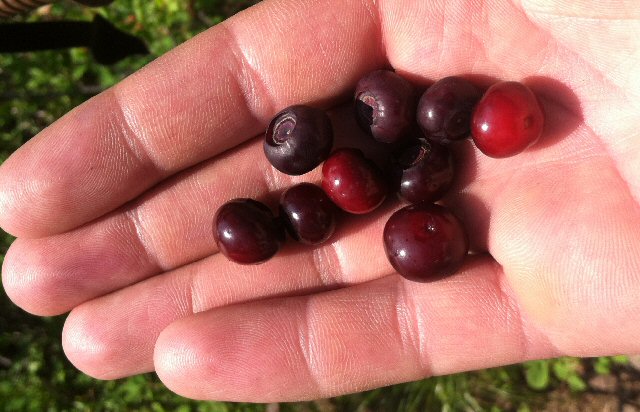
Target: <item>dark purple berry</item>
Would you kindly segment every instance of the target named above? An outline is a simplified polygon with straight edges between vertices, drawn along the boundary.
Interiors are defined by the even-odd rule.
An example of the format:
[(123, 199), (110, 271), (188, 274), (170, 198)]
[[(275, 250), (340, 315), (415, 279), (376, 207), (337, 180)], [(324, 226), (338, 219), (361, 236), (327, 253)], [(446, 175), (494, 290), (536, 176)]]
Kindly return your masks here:
[(370, 73), (361, 79), (357, 85), (355, 95), (355, 105), (356, 117), (363, 130), (371, 135), (377, 140), (384, 143), (394, 143), (406, 135), (415, 121), (416, 98), (414, 88), (409, 82), (392, 71), (384, 70), (379, 70)]
[(464, 139), (470, 136), (471, 117), (474, 107), (481, 98), (481, 91), (463, 78), (453, 76), (444, 78), (433, 84), (422, 96), (418, 104), (417, 120), (424, 133), (430, 139), (442, 143)]
[(361, 151), (356, 149), (338, 149), (324, 162), (322, 170), (322, 188), (334, 203), (345, 211), (355, 214), (362, 214), (370, 212), (379, 206), (385, 199), (387, 192), (387, 183), (378, 167), (372, 162), (364, 157)]
[(271, 122), (265, 135), (264, 150), (266, 157), (275, 168), (284, 173), (291, 175), (300, 175), (311, 171), (326, 159), (330, 153), (333, 143), (333, 132), (330, 120), (326, 113), (322, 110), (306, 106), (296, 105), (287, 108), (277, 114)]
[(243, 264), (251, 264), (260, 263), (267, 260), (277, 253), (284, 239), (284, 229), (277, 222), (269, 208), (260, 202), (250, 199), (235, 199), (226, 203), (219, 208), (214, 219), (214, 237), (219, 249), (226, 257), (235, 262)]
[(383, 234), (385, 250), (390, 263), (401, 275), (410, 280), (419, 281), (425, 281), (434, 280), (454, 273), (461, 265), (468, 251), (468, 238), (459, 220), (449, 211), (445, 208), (436, 204), (423, 203), (415, 205), (410, 205), (395, 212), (386, 223)]
[(451, 151), (448, 147), (422, 139), (416, 139), (413, 144), (407, 147), (398, 154), (392, 158), (392, 167), (397, 192), (401, 198), (411, 203), (433, 202), (441, 198), (451, 186), (454, 178), (454, 163)]
[(320, 187), (310, 183), (301, 183), (290, 188), (282, 194), (280, 201), (280, 215), (284, 221), (288, 232), (295, 239), (305, 244), (319, 244), (325, 241), (333, 234), (335, 227), (335, 217), (337, 209), (335, 206)]

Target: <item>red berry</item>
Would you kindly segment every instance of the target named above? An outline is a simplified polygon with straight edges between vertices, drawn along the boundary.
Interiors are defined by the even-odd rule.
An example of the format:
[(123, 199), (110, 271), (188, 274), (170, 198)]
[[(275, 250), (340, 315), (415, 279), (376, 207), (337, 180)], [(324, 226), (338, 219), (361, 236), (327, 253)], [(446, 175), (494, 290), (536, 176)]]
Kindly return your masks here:
[(375, 209), (384, 201), (387, 191), (387, 184), (380, 171), (374, 163), (364, 157), (361, 151), (356, 149), (338, 149), (324, 162), (322, 170), (322, 188), (335, 204), (344, 210), (354, 214), (362, 214), (367, 213)]
[(214, 238), (221, 252), (232, 261), (243, 264), (251, 264), (260, 263), (267, 260), (277, 253), (285, 237), (283, 228), (275, 219), (269, 208), (260, 202), (250, 199), (235, 199), (226, 203), (219, 208), (214, 219)]
[(478, 149), (488, 156), (498, 158), (508, 157), (519, 153), (536, 142), (539, 138), (542, 132), (544, 121), (544, 115), (536, 97), (530, 89), (521, 83), (517, 82), (501, 82), (490, 87), (477, 105), (472, 117), (472, 137)]
[(417, 112), (417, 121), (428, 139), (441, 143), (447, 143), (467, 138), (470, 132), (471, 116), (473, 109), (482, 96), (481, 92), (472, 84), (460, 77), (451, 76), (440, 80), (427, 89), (420, 99)]
[(405, 278), (416, 281), (424, 281), (433, 280), (453, 273), (459, 268), (468, 252), (468, 240), (465, 232), (459, 220), (449, 211), (445, 208), (436, 204), (422, 203), (415, 205), (408, 206), (397, 211), (391, 216), (385, 226), (383, 235), (386, 254), (393, 267)]
[(392, 157), (391, 165), (395, 186), (399, 196), (410, 203), (433, 202), (439, 199), (448, 191), (452, 184), (454, 176), (454, 163), (451, 150), (446, 146), (422, 139), (416, 139), (412, 144), (408, 146), (398, 154)]
[(284, 220), (288, 232), (294, 239), (302, 243), (312, 245), (319, 244), (325, 241), (333, 234), (335, 227), (335, 217), (337, 209), (321, 188), (311, 183), (300, 183), (286, 190), (281, 197), (280, 202), (280, 215)]

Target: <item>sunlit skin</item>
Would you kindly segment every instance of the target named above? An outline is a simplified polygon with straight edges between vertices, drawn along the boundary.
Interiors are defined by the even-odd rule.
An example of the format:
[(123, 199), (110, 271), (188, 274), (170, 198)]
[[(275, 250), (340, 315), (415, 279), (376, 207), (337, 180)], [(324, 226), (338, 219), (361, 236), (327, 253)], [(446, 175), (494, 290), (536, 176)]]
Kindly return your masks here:
[[(0, 226), (18, 237), (7, 253), (2, 272), (3, 287), (15, 304), (36, 315), (51, 315), (69, 312), (62, 338), (66, 354), (76, 367), (92, 376), (109, 379), (155, 370), (169, 388), (191, 398), (261, 402), (321, 398), (430, 376), (561, 355), (589, 356), (640, 352), (640, 88), (638, 43), (640, 18), (637, 1), (599, 2), (502, 1), (324, 0), (267, 0), (198, 36), (73, 111), (31, 140), (0, 167)], [(328, 108), (350, 100), (357, 80), (368, 71), (391, 66), (417, 84), (426, 85), (449, 74), (467, 76), (484, 88), (499, 79), (523, 81), (538, 95), (546, 115), (543, 135), (537, 143), (511, 159), (489, 159), (466, 140), (457, 148), (461, 167), (456, 186), (444, 200), (464, 222), (473, 252), (458, 273), (441, 281), (421, 283), (407, 281), (393, 271), (384, 254), (382, 231), (394, 205), (343, 221), (329, 243), (316, 248), (292, 246), (261, 266), (239, 266), (217, 252), (210, 228), (216, 209), (230, 198), (275, 196), (294, 182), (320, 180), (319, 169), (295, 179), (274, 171), (263, 155), (262, 134), (275, 112), (294, 103)], [(337, 112), (336, 137), (351, 130), (354, 120)]]

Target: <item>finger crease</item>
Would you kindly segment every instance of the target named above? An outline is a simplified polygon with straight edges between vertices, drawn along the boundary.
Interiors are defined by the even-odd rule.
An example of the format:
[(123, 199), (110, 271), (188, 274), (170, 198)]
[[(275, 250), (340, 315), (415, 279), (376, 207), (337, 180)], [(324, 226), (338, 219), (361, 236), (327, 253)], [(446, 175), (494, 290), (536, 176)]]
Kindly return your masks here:
[(333, 288), (344, 285), (344, 273), (336, 250), (334, 244), (330, 244), (315, 249), (312, 253), (312, 266), (320, 285), (326, 288)]
[(218, 27), (226, 34), (232, 55), (233, 55), (237, 66), (233, 68), (233, 74), (230, 78), (234, 79), (241, 92), (247, 109), (251, 117), (260, 125), (264, 125), (275, 112), (275, 104), (268, 89), (260, 71), (253, 67), (250, 58), (230, 26), (222, 22)]
[(306, 371), (310, 381), (316, 390), (311, 392), (323, 394), (324, 390), (323, 380), (320, 373), (317, 369), (320, 364), (317, 358), (317, 351), (315, 350), (313, 330), (310, 320), (312, 311), (310, 305), (310, 301), (308, 298), (303, 305), (305, 306), (299, 321), (302, 324), (297, 329), (299, 332), (299, 343), (300, 351), (304, 359), (304, 363), (306, 367)]
[(496, 286), (496, 293), (498, 293), (498, 300), (502, 307), (506, 322), (515, 329), (514, 332), (518, 338), (518, 351), (521, 359), (529, 359), (530, 348), (532, 347), (531, 339), (527, 335), (521, 313), (518, 305), (512, 297), (512, 292), (506, 276), (502, 267), (499, 263), (495, 262), (495, 267), (492, 272), (494, 275), (494, 283)]
[(275, 168), (270, 165), (266, 165), (266, 166), (262, 168), (262, 172), (261, 174), (265, 187), (267, 193), (272, 193), (277, 192), (280, 188), (289, 186), (282, 180), (287, 179), (287, 176), (283, 173), (278, 172)]
[(373, 22), (378, 32), (379, 46), (379, 50), (383, 53), (385, 61), (388, 61), (387, 52), (384, 24), (382, 17), (383, 15), (380, 10), (380, 0), (362, 0), (362, 3), (367, 10), (370, 15)]
[(132, 110), (129, 109), (127, 104), (120, 99), (118, 94), (115, 90), (111, 93), (118, 111), (117, 115), (115, 136), (120, 146), (126, 149), (130, 156), (130, 159), (135, 162), (148, 173), (153, 173), (157, 179), (166, 175), (166, 174), (156, 161), (149, 150), (143, 142), (144, 140), (139, 132), (140, 128), (136, 126), (138, 123)]
[(425, 344), (426, 332), (423, 321), (419, 319), (418, 309), (415, 303), (414, 296), (407, 288), (407, 282), (398, 279), (396, 293), (396, 323), (400, 340), (404, 349), (410, 352), (419, 367), (420, 374), (425, 377), (431, 374), (432, 368), (429, 363)]
[(149, 235), (143, 225), (140, 217), (138, 208), (134, 207), (124, 212), (124, 216), (133, 228), (132, 232), (135, 233), (135, 237), (140, 246), (140, 250), (144, 252), (148, 262), (154, 267), (156, 271), (166, 271), (170, 269), (161, 263), (152, 247), (152, 242)]

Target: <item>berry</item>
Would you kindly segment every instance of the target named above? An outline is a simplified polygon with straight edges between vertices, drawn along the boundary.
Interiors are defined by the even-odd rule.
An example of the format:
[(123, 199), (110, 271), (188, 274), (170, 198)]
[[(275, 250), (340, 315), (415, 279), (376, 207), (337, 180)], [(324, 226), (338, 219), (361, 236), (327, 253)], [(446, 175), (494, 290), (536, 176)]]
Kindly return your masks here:
[(433, 84), (420, 98), (417, 111), (417, 120), (424, 133), (430, 139), (442, 143), (464, 139), (469, 136), (472, 111), (482, 95), (479, 89), (461, 77), (450, 76), (442, 79)]
[(490, 87), (477, 105), (472, 117), (472, 137), (478, 149), (488, 156), (498, 158), (508, 157), (519, 153), (536, 142), (539, 138), (543, 130), (544, 118), (543, 112), (533, 92), (520, 82), (501, 82)]
[(449, 211), (445, 208), (436, 204), (422, 203), (405, 207), (395, 212), (389, 219), (385, 226), (383, 235), (386, 254), (391, 264), (401, 275), (410, 280), (419, 281), (425, 281), (434, 280), (453, 273), (459, 268), (468, 251), (468, 240), (465, 232), (459, 220)]
[(362, 214), (367, 213), (375, 209), (384, 201), (387, 191), (387, 184), (381, 172), (375, 164), (364, 157), (361, 151), (356, 149), (341, 149), (334, 152), (325, 162), (322, 169), (322, 188), (334, 203), (345, 211), (355, 214)]
[(326, 159), (330, 153), (333, 143), (333, 132), (330, 120), (326, 113), (322, 110), (306, 106), (296, 105), (287, 108), (278, 113), (271, 122), (265, 135), (264, 150), (266, 157), (275, 168), (284, 173), (291, 175), (301, 175), (312, 170)]
[(442, 197), (451, 186), (454, 176), (454, 163), (451, 151), (448, 147), (421, 139), (417, 139), (409, 146), (392, 158), (392, 172), (395, 178), (395, 186), (399, 196), (410, 203), (433, 202)]
[(394, 72), (386, 70), (379, 70), (370, 73), (362, 78), (356, 86), (355, 99), (355, 105), (356, 117), (363, 130), (371, 135), (377, 140), (384, 143), (393, 143), (397, 141), (410, 131), (411, 127), (415, 120), (415, 111), (416, 105), (415, 92), (411, 84)]
[(267, 260), (277, 253), (284, 239), (284, 229), (277, 222), (267, 206), (257, 201), (250, 199), (235, 199), (226, 203), (219, 208), (214, 219), (214, 237), (220, 251), (231, 260), (243, 264), (251, 264), (260, 263)]
[(335, 217), (336, 207), (321, 188), (311, 183), (301, 183), (290, 188), (282, 194), (280, 201), (280, 215), (284, 220), (287, 230), (292, 237), (302, 243), (309, 244), (319, 244), (325, 241), (333, 234), (335, 227)]

